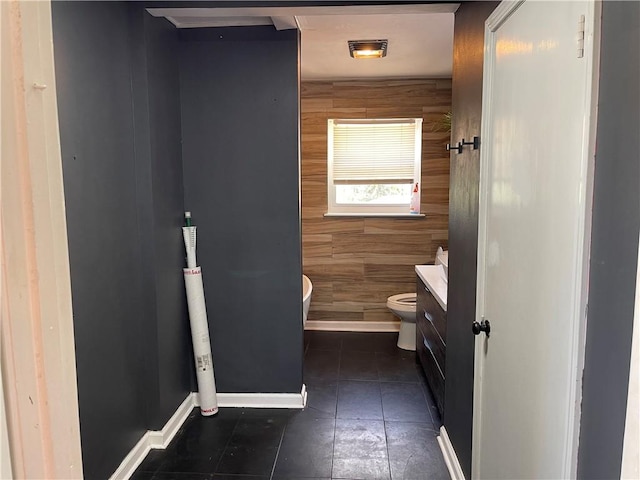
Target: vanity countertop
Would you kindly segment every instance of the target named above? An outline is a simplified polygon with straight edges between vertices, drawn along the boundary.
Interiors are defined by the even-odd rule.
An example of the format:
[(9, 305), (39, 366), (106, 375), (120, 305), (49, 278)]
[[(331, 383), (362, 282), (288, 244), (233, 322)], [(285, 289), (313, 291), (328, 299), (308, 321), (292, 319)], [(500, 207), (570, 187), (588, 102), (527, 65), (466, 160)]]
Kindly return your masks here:
[(427, 286), (445, 312), (447, 309), (447, 295), (448, 285), (445, 272), (442, 265), (416, 265), (415, 270), (418, 275)]

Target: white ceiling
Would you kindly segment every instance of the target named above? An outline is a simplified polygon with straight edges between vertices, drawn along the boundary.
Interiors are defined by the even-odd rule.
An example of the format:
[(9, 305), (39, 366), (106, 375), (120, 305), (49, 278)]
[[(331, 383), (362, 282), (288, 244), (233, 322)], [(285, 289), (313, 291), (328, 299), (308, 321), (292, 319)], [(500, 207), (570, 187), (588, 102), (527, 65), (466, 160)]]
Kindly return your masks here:
[[(302, 79), (309, 80), (375, 78), (396, 78), (441, 77), (451, 76), (453, 51), (453, 13), (436, 13), (434, 14), (400, 14), (309, 16), (297, 17), (302, 34), (301, 52), (302, 64)], [(347, 40), (373, 40), (376, 39), (388, 39), (387, 56), (380, 59), (365, 59), (357, 60), (350, 57)]]
[[(263, 25), (273, 25), (278, 29), (300, 28), (301, 32), (301, 74), (303, 80), (327, 80), (438, 77), (449, 77), (452, 72), (454, 13), (459, 4), (425, 4), (421, 5), (391, 5), (336, 7), (293, 7), (148, 9), (152, 15), (166, 17), (179, 28)], [(370, 40), (386, 38), (389, 42), (387, 56), (383, 58), (357, 60), (350, 57), (347, 40)]]

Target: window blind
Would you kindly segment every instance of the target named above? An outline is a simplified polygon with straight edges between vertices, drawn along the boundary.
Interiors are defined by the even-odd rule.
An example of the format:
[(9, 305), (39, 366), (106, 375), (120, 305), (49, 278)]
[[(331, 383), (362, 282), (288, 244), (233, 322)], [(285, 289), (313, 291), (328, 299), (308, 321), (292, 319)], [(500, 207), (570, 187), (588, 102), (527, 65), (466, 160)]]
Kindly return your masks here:
[(416, 119), (399, 119), (395, 120), (329, 120), (332, 133), (332, 147), (333, 151), (332, 164), (333, 184), (410, 184), (414, 182), (416, 156), (420, 154), (420, 146), (416, 145), (417, 131), (421, 126)]

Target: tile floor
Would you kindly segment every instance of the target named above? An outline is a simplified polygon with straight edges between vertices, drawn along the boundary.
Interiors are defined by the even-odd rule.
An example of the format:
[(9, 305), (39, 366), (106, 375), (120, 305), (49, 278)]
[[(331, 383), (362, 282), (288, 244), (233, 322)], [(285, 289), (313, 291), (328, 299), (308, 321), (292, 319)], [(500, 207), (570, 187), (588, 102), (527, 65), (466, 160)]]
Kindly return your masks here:
[(409, 480), (449, 478), (436, 438), (441, 422), (424, 377), (416, 362), (414, 353), (401, 350), (396, 347), (397, 334), (376, 333), (306, 332), (304, 380), (308, 391), (308, 406), (302, 410), (221, 408), (217, 416), (205, 418), (194, 411), (166, 450), (152, 450), (133, 476), (133, 480), (199, 479), (236, 480), (324, 479)]

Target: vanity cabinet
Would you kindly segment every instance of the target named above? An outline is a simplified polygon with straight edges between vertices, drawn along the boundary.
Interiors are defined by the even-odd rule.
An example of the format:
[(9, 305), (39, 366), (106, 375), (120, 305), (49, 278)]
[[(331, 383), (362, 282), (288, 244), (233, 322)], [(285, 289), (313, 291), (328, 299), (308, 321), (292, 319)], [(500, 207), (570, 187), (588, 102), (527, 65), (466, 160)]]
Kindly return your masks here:
[(443, 415), (444, 409), (446, 338), (446, 312), (440, 305), (426, 284), (421, 278), (417, 276), (416, 337), (416, 348), (418, 359), (423, 369), (440, 414)]

